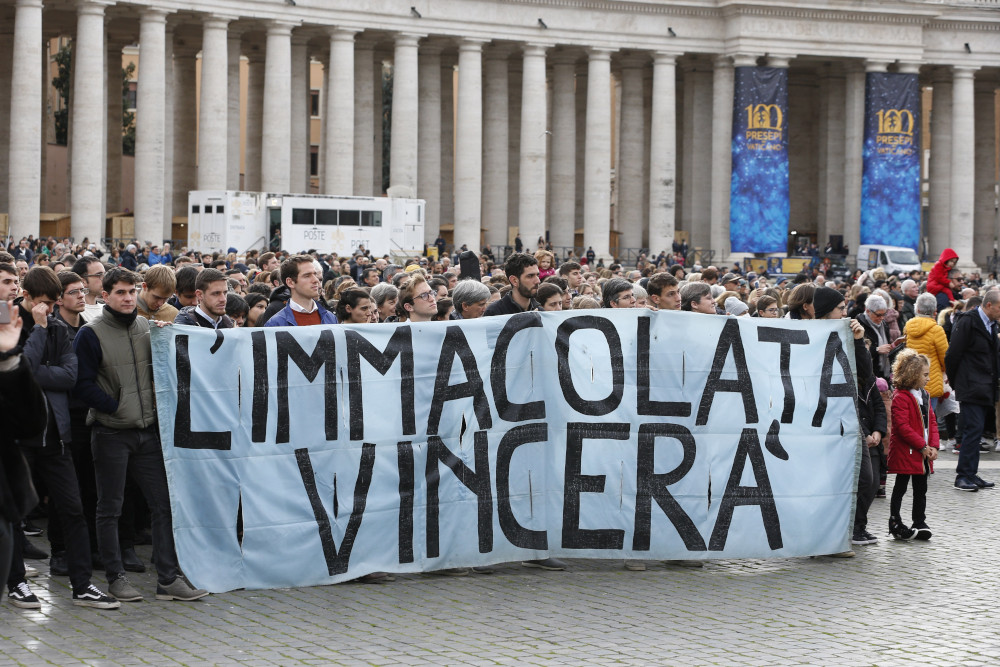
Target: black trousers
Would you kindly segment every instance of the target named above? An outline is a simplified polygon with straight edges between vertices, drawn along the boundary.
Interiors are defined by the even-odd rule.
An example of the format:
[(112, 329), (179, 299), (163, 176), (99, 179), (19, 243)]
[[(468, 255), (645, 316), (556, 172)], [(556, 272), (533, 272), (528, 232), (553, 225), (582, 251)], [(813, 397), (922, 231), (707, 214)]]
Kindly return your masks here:
[[(58, 524), (65, 538), (66, 554), (71, 583), (75, 592), (83, 591), (90, 582), (92, 573), (90, 544), (73, 459), (69, 449), (57, 441), (47, 443), (43, 448), (23, 447), (22, 451), (33, 473), (43, 480), (48, 490), (50, 507), (49, 525)], [(8, 588), (24, 580), (25, 570), (21, 549), (16, 549), (13, 555), (10, 570), (7, 579)]]
[(165, 585), (173, 582), (180, 573), (173, 539), (170, 503), (164, 464), (156, 425), (143, 429), (114, 429), (95, 424), (92, 431), (92, 449), (98, 494), (96, 517), (99, 552), (109, 580), (124, 572), (121, 560), (121, 550), (118, 538), (118, 523), (122, 507), (127, 474), (131, 473), (145, 496), (152, 514), (153, 549), (159, 583)]
[(15, 539), (14, 535), (15, 529), (15, 525), (4, 517), (0, 516), (0, 575), (5, 581), (9, 572), (13, 550), (15, 547)]
[(928, 473), (920, 475), (897, 474), (890, 502), (890, 517), (900, 518), (901, 505), (907, 489), (908, 482), (912, 479), (914, 495), (912, 506), (911, 517), (914, 524), (924, 523), (926, 519), (926, 497), (928, 486)]
[(866, 530), (868, 511), (877, 493), (878, 479), (873, 470), (872, 459), (870, 448), (862, 441), (862, 457), (858, 482), (856, 510), (854, 525), (854, 533), (860, 533)]

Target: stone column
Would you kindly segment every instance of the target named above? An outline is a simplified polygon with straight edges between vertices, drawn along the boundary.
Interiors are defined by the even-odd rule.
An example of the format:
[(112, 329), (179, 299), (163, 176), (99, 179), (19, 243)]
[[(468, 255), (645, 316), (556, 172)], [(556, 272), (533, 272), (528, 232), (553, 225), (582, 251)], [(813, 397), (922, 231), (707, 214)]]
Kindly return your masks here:
[(529, 43), (524, 46), (523, 61), (520, 148), (519, 200), (519, 233), (526, 250), (535, 249), (539, 237), (544, 235), (546, 228), (546, 126), (546, 50), (549, 46)]
[(936, 67), (933, 76), (932, 106), (933, 110), (930, 124), (929, 209), (928, 231), (930, 251), (929, 260), (936, 260), (951, 241), (951, 171), (952, 149), (952, 99), (953, 93), (950, 67)]
[[(728, 262), (730, 251), (730, 197), (732, 166), (732, 136), (734, 84), (734, 65), (730, 57), (720, 56), (714, 60), (711, 152), (711, 193), (709, 217), (710, 225), (710, 247), (714, 252), (712, 263), (722, 268), (724, 262)], [(748, 57), (741, 60), (741, 65), (747, 64), (753, 60)]]
[(354, 162), (353, 193), (358, 196), (372, 196), (373, 192), (372, 176), (374, 167), (374, 158), (375, 150), (381, 150), (381, 146), (374, 146), (375, 129), (374, 104), (374, 43), (369, 40), (355, 40), (354, 77), (355, 92), (354, 97)]
[(311, 117), (310, 102), (311, 95), (310, 82), (310, 58), (307, 35), (293, 35), (291, 46), (291, 103), (290, 107), (291, 119), (290, 165), (289, 186), (292, 193), (308, 193), (310, 178), (310, 121)]
[[(611, 145), (610, 50), (594, 48), (589, 51), (584, 167), (584, 246), (592, 246), (598, 258), (610, 259), (610, 157)], [(536, 237), (524, 240), (534, 246)]]
[[(72, 217), (71, 229), (73, 238), (81, 240), (86, 236), (92, 240), (102, 238), (104, 225), (103, 194), (104, 158), (107, 154), (104, 140), (107, 117), (105, 102), (106, 79), (104, 37), (104, 5), (92, 2), (82, 2), (78, 5), (77, 28), (73, 57), (74, 95), (70, 102), (75, 130), (72, 137), (70, 212)], [(33, 59), (31, 65), (32, 77), (37, 78), (37, 60)], [(32, 114), (38, 120), (37, 110), (33, 109)], [(33, 137), (36, 146), (38, 137)]]
[(232, 27), (228, 30), (227, 51), (227, 89), (228, 93), (227, 110), (227, 167), (226, 186), (228, 190), (240, 190), (240, 152), (241, 147), (240, 126), (240, 88), (241, 30)]
[(484, 69), (483, 124), (483, 153), (482, 224), (485, 229), (485, 242), (492, 247), (506, 244), (508, 219), (509, 125), (509, 51), (503, 47), (494, 46), (486, 51)]
[(643, 199), (643, 162), (644, 142), (643, 73), (649, 59), (644, 54), (622, 58), (621, 86), (620, 156), (616, 171), (616, 178), (618, 185), (618, 202), (617, 206), (618, 228), (621, 233), (620, 246), (626, 248), (641, 248), (643, 238), (643, 208), (647, 207)]
[(440, 224), (447, 225), (454, 223), (454, 160), (455, 106), (454, 92), (455, 64), (451, 55), (444, 55), (441, 60), (440, 81), (440, 178)]
[(173, 178), (174, 136), (174, 65), (173, 61), (174, 49), (174, 30), (168, 26), (165, 31), (164, 42), (164, 146), (163, 169), (163, 202), (162, 233), (164, 239), (173, 238), (172, 228), (173, 212), (172, 206), (174, 189)]
[(689, 231), (689, 246), (691, 250), (708, 248), (711, 244), (709, 219), (711, 192), (710, 188), (712, 165), (708, 149), (711, 145), (712, 122), (709, 110), (712, 106), (712, 76), (705, 63), (695, 62), (685, 67), (684, 97), (684, 132), (683, 146), (685, 167), (682, 216), (682, 229)]
[(521, 118), (523, 75), (523, 59), (517, 56), (509, 59), (508, 77), (508, 160), (507, 213), (507, 228), (505, 232), (504, 245), (513, 245), (513, 233), (519, 226), (520, 202), (520, 156)]
[(455, 221), (454, 244), (458, 249), (463, 245), (476, 252), (480, 249), (481, 235), (483, 133), (482, 82), (482, 40), (464, 39), (459, 44), (458, 101), (456, 119), (455, 186)]
[[(10, 118), (11, 105), (4, 101), (0, 101), (0, 211), (8, 211), (9, 159), (3, 156), (9, 156), (10, 148)], [(13, 56), (13, 24), (7, 24), (0, 28), (0, 91), (5, 91), (10, 97)], [(43, 64), (47, 59), (47, 54), (43, 52)], [(41, 127), (47, 127), (43, 120)], [(43, 113), (45, 108), (42, 104)], [(42, 139), (44, 142), (44, 131)]]
[(41, 166), (43, 86), (38, 70), (38, 64), (42, 58), (42, 0), (18, 0), (15, 12), (10, 88), (9, 107), (8, 204), (10, 234), (18, 239), (29, 234), (38, 234), (40, 222)]
[(440, 232), (441, 216), (441, 164), (442, 156), (441, 135), (442, 87), (441, 66), (441, 45), (431, 43), (421, 45), (419, 53), (419, 66), (418, 174), (419, 190), (418, 197), (425, 200), (425, 241), (432, 244)]
[(262, 165), (263, 111), (265, 76), (264, 54), (255, 48), (247, 51), (249, 63), (248, 70), (248, 79), (245, 144), (244, 153), (244, 188), (248, 191), (262, 191), (261, 173)]
[(325, 110), (327, 102), (326, 98), (329, 94), (328, 86), (330, 67), (329, 47), (321, 49), (317, 57), (322, 64), (322, 77), (323, 84), (320, 94), (320, 107), (321, 111), (320, 126), (320, 135), (318, 151), (317, 192), (325, 195), (324, 187), (326, 170), (325, 166), (326, 158), (325, 149), (328, 133), (328, 114)]
[(550, 169), (551, 188), (550, 199), (550, 241), (555, 248), (573, 247), (575, 234), (576, 196), (577, 128), (575, 78), (577, 55), (570, 53), (560, 53), (551, 57), (553, 86), (552, 121), (552, 151)]
[(974, 74), (977, 68), (955, 66), (953, 70), (951, 195), (951, 246), (959, 256), (959, 268), (972, 269), (975, 265), (974, 247), (975, 169), (975, 157)]
[(996, 187), (996, 149), (997, 145), (996, 122), (996, 81), (988, 78), (974, 82), (974, 125), (975, 129), (974, 188), (974, 250), (976, 254), (973, 260), (980, 267), (987, 267), (987, 258), (992, 256), (993, 250), (997, 245), (997, 215), (995, 207)]
[(105, 61), (106, 83), (104, 105), (107, 117), (105, 128), (105, 142), (106, 150), (104, 162), (104, 201), (101, 211), (110, 212), (121, 212), (123, 199), (122, 184), (123, 135), (122, 128), (122, 42), (111, 42), (110, 35), (106, 35), (106, 50)]
[(229, 18), (209, 14), (204, 20), (203, 28), (198, 135), (198, 190), (225, 190), (227, 185), (228, 137), (228, 29)]
[(291, 93), (291, 23), (273, 21), (268, 24), (267, 35), (263, 113), (263, 125), (265, 129), (262, 140), (261, 175), (262, 190), (268, 192), (286, 193), (290, 191)]
[(326, 112), (329, 117), (325, 149), (326, 153), (325, 192), (329, 194), (342, 195), (353, 195), (354, 175), (354, 114), (355, 110), (354, 93), (354, 40), (356, 31), (338, 28), (330, 31), (330, 63)]
[(844, 160), (843, 164), (844, 180), (844, 219), (843, 228), (844, 244), (848, 249), (849, 254), (856, 256), (860, 242), (860, 222), (863, 161), (862, 157), (865, 117), (865, 69), (858, 63), (846, 63), (844, 125)]
[(140, 44), (143, 72), (138, 82), (135, 155), (134, 166), (134, 195), (135, 235), (140, 242), (148, 241), (158, 244), (163, 241), (164, 221), (164, 184), (165, 180), (164, 161), (165, 148), (166, 70), (166, 12), (155, 7), (142, 10), (140, 21)]
[(194, 148), (197, 144), (197, 116), (196, 105), (192, 102), (197, 98), (196, 75), (196, 54), (199, 49), (198, 44), (190, 44), (186, 39), (175, 39), (174, 50), (174, 97), (169, 101), (173, 104), (174, 114), (173, 164), (172, 166), (173, 200), (172, 210), (179, 216), (187, 217), (188, 191), (198, 189), (196, 154)]
[(373, 74), (374, 84), (373, 112), (374, 118), (373, 166), (372, 178), (373, 194), (380, 197), (385, 191), (383, 175), (383, 137), (384, 133), (383, 86), (383, 80), (385, 65), (383, 54), (374, 52), (374, 70)]
[(417, 192), (418, 124), (418, 35), (402, 33), (397, 35), (395, 42), (390, 151), (390, 182), (389, 195), (399, 197), (414, 197)]
[(845, 121), (844, 113), (845, 88), (846, 82), (842, 73), (826, 68), (821, 79), (824, 90), (824, 101), (821, 109), (823, 130), (819, 138), (823, 145), (824, 160), (821, 164), (820, 171), (822, 179), (820, 196), (822, 204), (819, 213), (819, 231), (818, 245), (823, 246), (828, 240), (830, 235), (842, 235), (845, 216), (844, 209)]
[(653, 80), (649, 156), (649, 216), (648, 245), (652, 257), (662, 250), (671, 251), (675, 231), (677, 151), (676, 144), (676, 58), (675, 54), (655, 53), (653, 63)]
[[(584, 168), (588, 79), (587, 72), (588, 66), (585, 62), (578, 66), (576, 74), (575, 104), (576, 116), (576, 150), (575, 181), (574, 232), (574, 245), (576, 238), (576, 230), (582, 230), (583, 225), (584, 193)], [(585, 243), (582, 250), (586, 249)]]

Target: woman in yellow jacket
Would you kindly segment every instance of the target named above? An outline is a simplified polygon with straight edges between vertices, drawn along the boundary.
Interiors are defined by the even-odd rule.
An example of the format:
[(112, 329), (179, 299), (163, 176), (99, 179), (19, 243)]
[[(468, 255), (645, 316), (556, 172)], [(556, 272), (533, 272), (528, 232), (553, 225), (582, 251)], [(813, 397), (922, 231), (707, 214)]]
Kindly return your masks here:
[(937, 323), (935, 316), (937, 305), (935, 297), (926, 293), (918, 296), (915, 306), (916, 316), (908, 321), (905, 326), (906, 346), (926, 356), (930, 361), (930, 377), (925, 389), (931, 397), (931, 405), (936, 407), (938, 399), (943, 395), (944, 373), (944, 360), (948, 347), (948, 342), (943, 328)]

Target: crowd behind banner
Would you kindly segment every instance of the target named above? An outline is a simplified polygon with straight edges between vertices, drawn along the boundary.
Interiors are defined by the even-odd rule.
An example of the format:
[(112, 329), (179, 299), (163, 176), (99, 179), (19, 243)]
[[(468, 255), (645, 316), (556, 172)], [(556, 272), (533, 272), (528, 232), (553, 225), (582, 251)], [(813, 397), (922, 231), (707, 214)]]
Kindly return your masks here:
[[(172, 324), (171, 340), (183, 326), (215, 330), (219, 342), (227, 340), (226, 328), (248, 328), (237, 339), (275, 341), (288, 327), (309, 325), (448, 322), (459, 330), (478, 325), (461, 321), (537, 311), (543, 322), (574, 318), (570, 315), (546, 316), (545, 312), (628, 308), (691, 313), (652, 321), (698, 321), (697, 314), (758, 319), (756, 329), (799, 330), (789, 320), (849, 319), (853, 345), (843, 329), (844, 347), (857, 361), (853, 386), (838, 390), (854, 398), (861, 441), (853, 523), (846, 529), (852, 546), (863, 546), (879, 539), (868, 528), (868, 517), (890, 486), (894, 494), (888, 512), (878, 519), (895, 539), (929, 539), (924, 496), (939, 449), (960, 455), (954, 488), (971, 493), (994, 486), (978, 474), (979, 452), (996, 449), (998, 354), (996, 321), (1000, 316), (1000, 291), (993, 276), (986, 281), (955, 268), (960, 259), (947, 249), (929, 274), (887, 275), (878, 269), (847, 276), (823, 275), (821, 260), (797, 276), (771, 276), (691, 263), (682, 242), (628, 266), (593, 255), (557, 257), (542, 239), (497, 263), (489, 247), (449, 255), (444, 239), (437, 239), (438, 257), (374, 257), (362, 247), (349, 258), (318, 252), (256, 251), (207, 255), (185, 248), (134, 243), (109, 248), (86, 242), (27, 238), (13, 241), (0, 254), (0, 301), (10, 305), (12, 324), (0, 324), (0, 387), (4, 387), (2, 413), (23, 415), (3, 436), (0, 553), (13, 556), (7, 583), (10, 603), (27, 609), (41, 606), (28, 585), (34, 560), (46, 559), (52, 576), (69, 576), (75, 604), (108, 609), (144, 596), (126, 575), (148, 568), (134, 547), (153, 541), (157, 572), (157, 599), (190, 601), (208, 594), (185, 577), (176, 556), (189, 557), (182, 542), (175, 547), (167, 479), (154, 405), (153, 358), (150, 329)], [(311, 385), (322, 371), (322, 350), (308, 344), (285, 358)], [(247, 378), (268, 376), (264, 369), (237, 378), (218, 376), (219, 389), (237, 386), (254, 401), (274, 393)], [(556, 570), (567, 566), (547, 551), (517, 555), (525, 566)], [(488, 562), (473, 561), (436, 571), (455, 576), (490, 570)], [(913, 517), (903, 522), (899, 506), (910, 483), (915, 493)], [(643, 570), (653, 562), (634, 552), (621, 552), (628, 570)], [(373, 346), (362, 366), (385, 364), (386, 347)], [(329, 437), (330, 417), (317, 413), (309, 426)], [(781, 343), (781, 362), (795, 365), (794, 341)], [(377, 570), (363, 574), (363, 581), (389, 582), (393, 576)], [(93, 570), (105, 572), (107, 591), (90, 581)], [(32, 375), (41, 393), (23, 389)], [(856, 551), (848, 548), (829, 555), (851, 557)], [(35, 425), (39, 395), (45, 413)], [(38, 536), (48, 537), (48, 551), (39, 545)], [(338, 339), (352, 327), (334, 328)], [(247, 512), (250, 497), (237, 500)], [(415, 347), (415, 359), (429, 352)]]

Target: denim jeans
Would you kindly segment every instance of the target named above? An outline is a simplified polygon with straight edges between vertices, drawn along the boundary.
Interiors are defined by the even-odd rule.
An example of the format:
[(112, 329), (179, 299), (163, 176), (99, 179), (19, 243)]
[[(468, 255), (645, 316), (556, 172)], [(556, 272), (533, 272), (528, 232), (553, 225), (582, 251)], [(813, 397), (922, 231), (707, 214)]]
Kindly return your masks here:
[(172, 531), (171, 509), (165, 469), (156, 425), (143, 429), (113, 429), (95, 423), (92, 433), (92, 449), (98, 494), (96, 518), (99, 551), (109, 580), (124, 572), (118, 535), (118, 522), (121, 512), (127, 473), (133, 476), (144, 494), (152, 514), (153, 551), (160, 585), (167, 585), (175, 580), (179, 572)]

